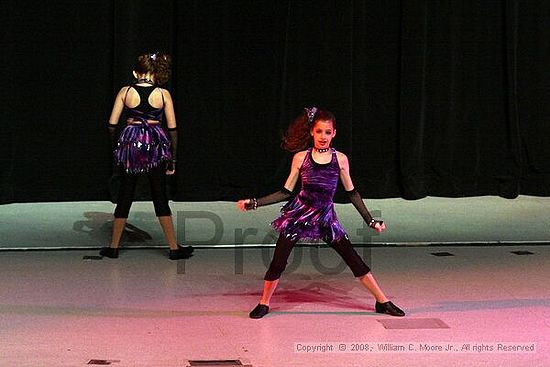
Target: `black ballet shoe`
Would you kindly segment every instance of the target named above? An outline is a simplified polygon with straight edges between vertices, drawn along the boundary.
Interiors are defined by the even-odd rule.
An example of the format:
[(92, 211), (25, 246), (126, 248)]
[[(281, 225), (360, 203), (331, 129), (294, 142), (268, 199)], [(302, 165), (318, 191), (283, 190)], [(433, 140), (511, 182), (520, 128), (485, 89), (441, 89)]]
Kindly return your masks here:
[(183, 246), (178, 245), (178, 249), (176, 250), (170, 250), (169, 253), (169, 259), (172, 260), (187, 259), (191, 257), (194, 250), (195, 249), (191, 246), (181, 247)]
[(99, 254), (102, 256), (112, 258), (118, 258), (119, 253), (119, 249), (118, 248), (106, 247), (102, 247), (100, 250)]
[(383, 303), (376, 302), (375, 307), (376, 312), (379, 313), (387, 314), (393, 316), (397, 316), (401, 317), (406, 315), (405, 314), (400, 308), (396, 306), (390, 301)]
[(253, 319), (259, 319), (265, 316), (269, 311), (269, 306), (261, 304), (259, 304), (249, 313), (249, 317)]

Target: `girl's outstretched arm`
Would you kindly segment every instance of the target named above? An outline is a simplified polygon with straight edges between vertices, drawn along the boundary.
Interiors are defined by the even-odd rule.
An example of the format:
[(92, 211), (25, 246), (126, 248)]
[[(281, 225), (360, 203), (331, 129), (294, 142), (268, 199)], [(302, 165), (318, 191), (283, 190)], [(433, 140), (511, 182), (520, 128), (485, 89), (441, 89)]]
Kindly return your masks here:
[(369, 226), (379, 232), (384, 231), (386, 227), (383, 221), (378, 221), (373, 218), (369, 212), (362, 199), (361, 196), (355, 188), (353, 184), (349, 170), (349, 162), (347, 157), (345, 154), (338, 152), (337, 155), (338, 161), (340, 168), (340, 179), (349, 198), (353, 205)]
[(255, 198), (239, 200), (237, 204), (240, 210), (244, 211), (257, 209), (257, 207), (271, 204), (285, 200), (290, 197), (299, 177), (301, 166), (305, 156), (305, 151), (303, 151), (295, 154), (293, 158), (291, 169), (288, 177), (283, 187), (279, 190), (273, 193), (258, 199)]

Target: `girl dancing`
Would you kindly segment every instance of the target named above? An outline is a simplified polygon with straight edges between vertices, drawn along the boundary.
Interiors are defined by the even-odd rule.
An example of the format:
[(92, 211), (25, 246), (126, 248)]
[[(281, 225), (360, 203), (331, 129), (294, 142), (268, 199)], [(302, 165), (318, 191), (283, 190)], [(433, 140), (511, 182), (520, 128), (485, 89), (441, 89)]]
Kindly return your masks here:
[[(265, 275), (263, 293), (258, 305), (249, 313), (250, 318), (259, 319), (269, 313), (269, 304), (294, 245), (301, 239), (321, 239), (333, 248), (342, 258), (359, 280), (376, 299), (375, 308), (376, 312), (397, 316), (405, 316), (404, 312), (389, 300), (378, 285), (369, 268), (354, 249), (345, 231), (339, 222), (334, 209), (333, 197), (340, 179), (352, 203), (369, 226), (378, 232), (382, 232), (385, 228), (384, 222), (373, 219), (353, 184), (350, 175), (347, 156), (331, 147), (331, 141), (336, 135), (335, 117), (332, 113), (312, 107), (304, 110), (289, 127), (283, 140), (283, 148), (296, 153), (293, 158), (290, 173), (283, 188), (276, 192), (261, 198), (239, 200), (237, 204), (241, 210), (254, 210), (261, 206), (279, 202), (290, 198), (299, 177), (301, 178), (301, 191), (282, 207), (280, 216), (272, 222), (272, 226), (280, 232), (271, 263)], [(313, 147), (307, 148), (312, 139)]]

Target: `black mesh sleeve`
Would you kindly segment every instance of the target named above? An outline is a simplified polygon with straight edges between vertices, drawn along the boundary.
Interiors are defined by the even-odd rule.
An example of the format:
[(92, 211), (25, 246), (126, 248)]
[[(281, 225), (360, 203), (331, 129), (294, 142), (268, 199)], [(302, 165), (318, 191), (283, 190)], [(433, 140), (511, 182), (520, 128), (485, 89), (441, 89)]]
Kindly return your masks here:
[(116, 134), (116, 130), (117, 126), (116, 124), (112, 124), (109, 122), (107, 127), (110, 141), (110, 146), (112, 151), (114, 151), (116, 147), (117, 143)]
[(383, 223), (381, 221), (377, 221), (372, 217), (364, 203), (360, 195), (355, 188), (350, 191), (346, 191), (351, 202), (367, 224), (373, 229), (377, 222)]
[(167, 128), (168, 132), (170, 136), (171, 144), (172, 161), (168, 163), (168, 170), (174, 170), (175, 168), (175, 164), (177, 160), (177, 153), (178, 139), (178, 135), (177, 128)]
[(245, 209), (248, 210), (254, 210), (258, 207), (268, 205), (282, 201), (286, 200), (292, 196), (292, 192), (284, 187), (279, 190), (273, 193), (257, 199), (250, 199), (250, 203), (246, 204)]

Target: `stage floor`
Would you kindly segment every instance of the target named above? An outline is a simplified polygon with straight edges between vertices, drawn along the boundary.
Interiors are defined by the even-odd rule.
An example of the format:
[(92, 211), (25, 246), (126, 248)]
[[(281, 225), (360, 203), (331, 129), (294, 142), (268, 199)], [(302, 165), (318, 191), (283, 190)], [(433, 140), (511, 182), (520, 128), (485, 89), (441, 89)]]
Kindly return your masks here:
[[(550, 244), (550, 198), (522, 196), (512, 200), (489, 196), (464, 198), (440, 198), (430, 197), (414, 201), (399, 199), (381, 199), (365, 201), (373, 216), (385, 221), (387, 228), (386, 232), (378, 234), (367, 228), (361, 217), (351, 204), (336, 204), (336, 211), (353, 244), (360, 245), (409, 246), (435, 245), (540, 244)], [(0, 205), (0, 250), (27, 249), (89, 249), (102, 247), (109, 244), (114, 205), (109, 202), (63, 202), (59, 203), (33, 203)], [(278, 214), (281, 204), (270, 205), (251, 212), (240, 212), (234, 202), (171, 202), (179, 242), (201, 247), (232, 247), (241, 245), (260, 246), (274, 245), (277, 236), (269, 224)], [(167, 247), (153, 210), (152, 202), (136, 202), (131, 210), (124, 242), (125, 247), (144, 248)]]
[(195, 255), (189, 260), (169, 261), (165, 244), (150, 202), (137, 202), (132, 209), (119, 259), (99, 259), (97, 249), (109, 243), (113, 204), (101, 202), (9, 204), (0, 206), (0, 366), (78, 366), (91, 365), (134, 366), (195, 366), (246, 365), (255, 367), (304, 366), (550, 366), (550, 289), (547, 278), (550, 267), (550, 198), (524, 197), (511, 200), (493, 197), (451, 199), (434, 197), (415, 201), (391, 199), (365, 201), (375, 216), (386, 221), (389, 230), (379, 236), (366, 229), (352, 205), (338, 204), (335, 209), (357, 250), (370, 266), (386, 294), (408, 314), (403, 319), (374, 313), (374, 301), (331, 249), (324, 246), (297, 246), (271, 304), (272, 312), (261, 320), (248, 319), (248, 312), (257, 304), (276, 236), (268, 224), (276, 216), (280, 205), (259, 208), (256, 212), (239, 212), (233, 202), (171, 203), (180, 242), (196, 246)]
[(550, 246), (515, 246), (368, 247), (358, 248), (388, 296), (408, 313), (405, 318), (397, 318), (374, 313), (372, 298), (342, 265), (336, 254), (327, 247), (297, 247), (289, 262), (289, 268), (272, 300), (272, 312), (260, 320), (248, 319), (248, 313), (259, 300), (263, 275), (272, 252), (271, 248), (223, 249), (197, 249), (195, 256), (187, 260), (169, 261), (166, 249), (130, 249), (122, 251), (118, 259), (96, 259), (96, 250), (6, 252), (0, 253), (0, 366), (52, 367), (93, 365), (132, 366), (187, 366), (246, 365), (255, 367), (306, 366), (550, 366), (550, 289), (547, 282), (550, 265)]

